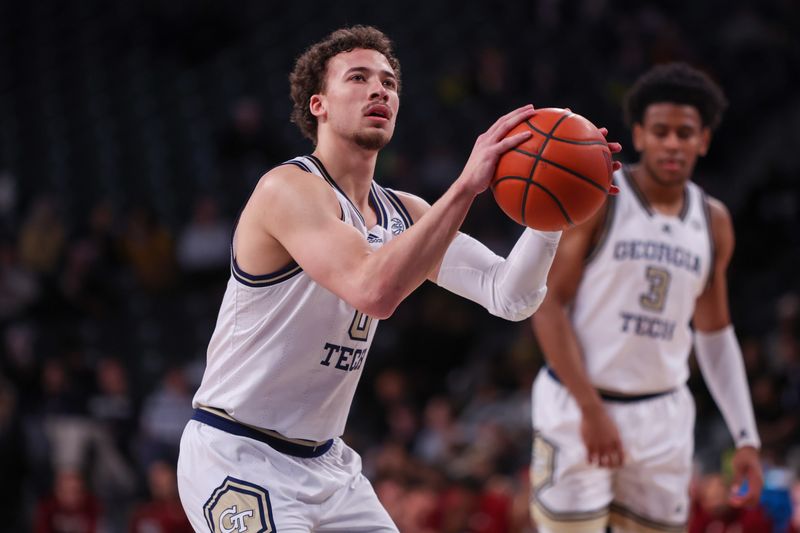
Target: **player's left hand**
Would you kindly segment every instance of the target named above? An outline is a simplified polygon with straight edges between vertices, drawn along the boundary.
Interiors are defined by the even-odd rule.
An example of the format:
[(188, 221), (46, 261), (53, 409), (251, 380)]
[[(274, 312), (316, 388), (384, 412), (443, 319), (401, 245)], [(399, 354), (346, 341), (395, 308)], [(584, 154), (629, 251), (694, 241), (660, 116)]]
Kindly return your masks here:
[[(737, 449), (732, 459), (733, 476), (733, 483), (729, 500), (730, 504), (735, 507), (740, 507), (754, 505), (759, 501), (763, 485), (763, 475), (758, 450), (751, 446), (744, 446)], [(746, 480), (746, 490), (742, 493), (742, 487)]]

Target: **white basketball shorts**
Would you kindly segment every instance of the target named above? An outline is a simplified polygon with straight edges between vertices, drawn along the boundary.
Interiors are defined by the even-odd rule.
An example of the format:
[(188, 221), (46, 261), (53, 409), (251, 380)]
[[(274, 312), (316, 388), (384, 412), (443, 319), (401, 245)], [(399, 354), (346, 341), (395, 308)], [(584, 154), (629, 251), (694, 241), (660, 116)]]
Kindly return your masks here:
[(230, 433), (196, 420), (190, 420), (182, 435), (178, 465), (178, 482), (181, 501), (193, 528), (199, 532), (228, 533), (251, 533), (366, 532), (397, 533), (397, 528), (379, 501), (370, 483), (362, 474), (360, 456), (340, 439), (335, 439), (329, 450), (317, 457), (300, 457), (278, 451), (265, 442), (245, 436)]
[(623, 531), (662, 532), (676, 532), (685, 531), (689, 508), (688, 491), (692, 468), (695, 409), (693, 398), (685, 385), (665, 394), (643, 399), (625, 398), (614, 401), (604, 398), (604, 406), (619, 430), (625, 454), (624, 466), (614, 469), (602, 468), (586, 463), (586, 449), (580, 435), (581, 414), (572, 396), (546, 368), (536, 378), (533, 388), (532, 403), (534, 438), (531, 467), (532, 498), (531, 513), (535, 521), (549, 530), (559, 532), (602, 532), (608, 523)]

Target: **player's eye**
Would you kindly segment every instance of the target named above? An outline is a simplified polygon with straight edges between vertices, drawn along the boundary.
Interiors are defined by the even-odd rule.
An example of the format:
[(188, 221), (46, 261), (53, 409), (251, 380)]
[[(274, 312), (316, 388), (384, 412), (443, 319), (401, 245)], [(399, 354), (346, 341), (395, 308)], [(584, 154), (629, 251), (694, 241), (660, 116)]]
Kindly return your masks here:
[(396, 81), (392, 79), (388, 79), (384, 80), (383, 85), (388, 88), (392, 89), (396, 88)]
[(365, 79), (366, 78), (362, 75), (364, 74), (355, 74), (351, 76), (350, 79), (356, 81), (364, 81)]

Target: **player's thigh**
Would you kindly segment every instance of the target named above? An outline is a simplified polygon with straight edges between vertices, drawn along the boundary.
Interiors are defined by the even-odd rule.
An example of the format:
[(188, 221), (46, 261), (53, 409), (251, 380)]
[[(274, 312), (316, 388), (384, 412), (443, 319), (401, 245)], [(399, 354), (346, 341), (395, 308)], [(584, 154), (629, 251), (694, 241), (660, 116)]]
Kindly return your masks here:
[(298, 533), (312, 531), (312, 523), (307, 510), (296, 498), (295, 480), (298, 476), (296, 465), (276, 452), (271, 453), (263, 443), (231, 435), (195, 421), (190, 421), (183, 433), (178, 464), (178, 484), (180, 498), (185, 511), (195, 531), (276, 531)]
[(318, 524), (314, 531), (321, 533), (398, 533), (398, 529), (378, 498), (370, 482), (362, 474), (358, 474), (349, 484), (335, 493), (322, 507)]
[(641, 409), (649, 411), (636, 414), (628, 413), (628, 419), (639, 417), (650, 420), (649, 424), (640, 427), (638, 438), (633, 436), (623, 437), (629, 444), (629, 460), (617, 472), (614, 485), (614, 501), (611, 507), (610, 522), (621, 531), (678, 532), (685, 530), (690, 504), (688, 492), (692, 468), (693, 445), (694, 403), (688, 390), (682, 389), (671, 395), (654, 400)]
[(544, 373), (537, 377), (533, 392), (533, 416), (534, 436), (531, 465), (531, 515), (538, 526), (556, 532), (590, 532), (603, 529), (607, 522), (609, 505), (612, 500), (612, 471), (587, 464), (585, 447), (580, 435), (581, 414), (576, 404), (565, 388)]

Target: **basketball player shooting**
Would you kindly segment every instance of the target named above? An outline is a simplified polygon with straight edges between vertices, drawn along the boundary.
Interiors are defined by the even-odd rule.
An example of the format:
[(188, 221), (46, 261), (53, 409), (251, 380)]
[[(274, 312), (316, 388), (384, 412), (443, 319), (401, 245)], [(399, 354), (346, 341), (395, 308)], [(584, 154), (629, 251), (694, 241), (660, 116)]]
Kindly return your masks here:
[(338, 30), (300, 55), (290, 76), (294, 121), (315, 145), (314, 153), (290, 160), (263, 175), (242, 211), (232, 239), (232, 270), (208, 351), (206, 371), (194, 399), (195, 414), (182, 436), (178, 469), (180, 498), (193, 527), (199, 531), (361, 532), (398, 531), (361, 471), (361, 457), (340, 439), (378, 321), (391, 315), (399, 303), (426, 279), (480, 304), (495, 315), (511, 320), (526, 319), (537, 309), (546, 292), (545, 282), (561, 233), (525, 230), (507, 258), (502, 258), (458, 230), (475, 197), (488, 187), (500, 155), (527, 139), (531, 132), (506, 137), (507, 132), (536, 113), (530, 104), (499, 118), (477, 141), (462, 172), (440, 199), (431, 206), (416, 196), (380, 187), (373, 179), (377, 154), (391, 139), (399, 108), (400, 68), (388, 38), (374, 28), (361, 26)]
[(698, 158), (704, 156), (727, 103), (721, 89), (705, 75), (682, 63), (657, 66), (639, 78), (625, 98), (625, 112), (640, 159), (638, 164), (615, 171), (615, 181), (620, 190), (589, 221), (564, 235), (548, 279), (549, 293), (531, 322), (549, 365), (539, 373), (533, 387), (532, 515), (542, 531), (603, 532), (609, 522), (615, 531), (684, 532), (689, 509), (688, 492), (693, 456), (694, 402), (686, 386), (692, 340), (701, 371), (738, 447), (733, 458), (735, 485), (730, 503), (744, 506), (758, 501), (762, 484), (758, 452), (760, 446), (740, 349), (729, 316), (726, 271), (735, 246), (731, 217), (722, 203), (708, 196), (690, 180)]

